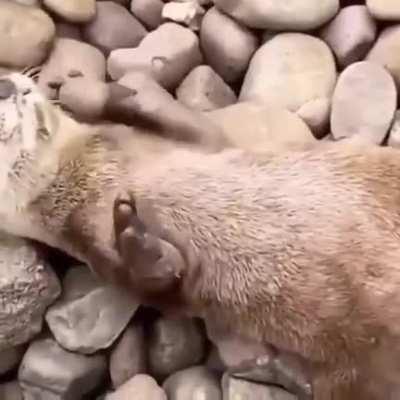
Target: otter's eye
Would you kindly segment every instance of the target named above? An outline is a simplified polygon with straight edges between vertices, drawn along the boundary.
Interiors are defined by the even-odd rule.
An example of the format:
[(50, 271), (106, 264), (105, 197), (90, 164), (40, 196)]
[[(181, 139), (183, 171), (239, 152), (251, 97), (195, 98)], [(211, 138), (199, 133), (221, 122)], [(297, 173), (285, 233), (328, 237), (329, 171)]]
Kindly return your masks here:
[(24, 89), (22, 92), (22, 95), (25, 96), (31, 93), (31, 89), (27, 88), (28, 89)]

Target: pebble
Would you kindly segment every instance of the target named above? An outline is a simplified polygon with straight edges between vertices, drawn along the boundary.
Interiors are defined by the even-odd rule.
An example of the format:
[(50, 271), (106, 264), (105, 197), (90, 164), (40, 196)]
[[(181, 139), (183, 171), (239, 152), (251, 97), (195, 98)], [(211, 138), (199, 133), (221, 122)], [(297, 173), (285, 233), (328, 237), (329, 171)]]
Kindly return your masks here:
[(124, 291), (114, 286), (103, 286), (96, 279), (87, 266), (80, 266), (69, 269), (63, 281), (63, 293), (60, 299), (47, 310), (46, 321), (55, 338), (65, 349), (86, 354), (91, 354), (101, 349), (108, 348), (117, 338), (127, 325), (138, 307), (138, 303)]
[[(24, 346), (18, 346), (14, 347), (10, 347), (0, 351), (0, 375), (4, 374), (12, 370), (17, 367), (23, 356), (24, 352)], [(1, 400), (1, 395), (0, 398)]]
[(86, 41), (100, 49), (106, 54), (115, 49), (137, 47), (148, 32), (141, 23), (124, 7), (112, 1), (102, 1), (97, 6), (97, 12), (95, 18), (83, 28), (83, 36)]
[(383, 30), (366, 58), (367, 61), (371, 61), (382, 65), (391, 73), (395, 80), (397, 86), (400, 87), (400, 25), (396, 24)]
[(392, 147), (399, 148), (400, 148), (400, 110), (396, 110), (395, 114), (388, 138), (388, 145)]
[(379, 20), (392, 21), (400, 21), (400, 2), (397, 0), (366, 0), (366, 4), (371, 15), (375, 18)]
[(336, 81), (336, 68), (334, 58), (330, 49), (322, 40), (305, 34), (297, 33), (283, 33), (276, 36), (262, 45), (252, 58), (240, 92), (239, 101), (258, 101), (276, 106), (281, 106), (295, 112), (309, 102), (319, 98), (326, 99), (330, 98), (334, 89)]
[(330, 47), (336, 56), (339, 66), (343, 68), (355, 62), (363, 59), (371, 48), (376, 37), (377, 29), (376, 23), (373, 19), (365, 6), (359, 5), (344, 7), (337, 15), (321, 32), (321, 37)]
[(243, 77), (245, 73), (251, 58), (257, 49), (259, 40), (254, 33), (214, 7), (205, 14), (200, 31), (200, 37), (201, 47), (206, 61), (227, 83), (234, 82)]
[(24, 393), (24, 400), (44, 399), (59, 400), (83, 400), (84, 395), (90, 393), (102, 383), (106, 376), (107, 365), (105, 356), (99, 354), (91, 356), (87, 356), (69, 352), (63, 349), (52, 339), (48, 338), (32, 342), (26, 353), (20, 367), (18, 376), (19, 382)]
[(209, 111), (224, 107), (233, 104), (238, 100), (234, 92), (212, 68), (206, 65), (202, 65), (193, 69), (187, 76), (176, 91), (176, 97), (180, 102), (193, 109), (201, 111)]
[(324, 137), (327, 133), (329, 128), (329, 122), (331, 107), (331, 100), (327, 98), (317, 98), (319, 99), (312, 100), (308, 102), (303, 106), (298, 109), (296, 113), (309, 127), (316, 138), (320, 138)]
[(162, 384), (169, 400), (198, 400), (202, 399), (207, 400), (222, 400), (222, 393), (219, 381), (215, 375), (203, 366), (196, 366), (174, 373)]
[(154, 77), (163, 87), (173, 90), (180, 84), (183, 79), (191, 70), (202, 62), (202, 57), (199, 46), (199, 41), (196, 35), (189, 29), (174, 23), (169, 22), (163, 24), (158, 28), (148, 34), (137, 48), (131, 49), (120, 49), (112, 51), (108, 59), (108, 71), (113, 80), (117, 80), (130, 70), (138, 69), (146, 71)]
[(193, 0), (184, 2), (174, 1), (166, 3), (163, 8), (162, 13), (162, 18), (164, 19), (173, 21), (182, 24), (195, 31), (198, 31), (200, 28), (201, 22), (205, 13), (205, 9), (199, 5), (200, 4)]
[(395, 84), (389, 73), (382, 66), (369, 62), (364, 61), (353, 64), (344, 70), (340, 76), (334, 93), (332, 102), (331, 125), (332, 133), (335, 139), (357, 135), (362, 135), (363, 138), (376, 144), (382, 143), (389, 129), (395, 113), (397, 96)]
[(162, 22), (162, 12), (164, 4), (162, 0), (132, 0), (131, 2), (130, 9), (133, 15), (137, 18), (148, 28), (153, 30), (157, 28)]
[(55, 301), (60, 294), (61, 290), (58, 279), (48, 264), (31, 244), (24, 240), (1, 234), (0, 239), (0, 351), (22, 344), (30, 340), (42, 330), (43, 318), (46, 308)]
[(205, 354), (205, 339), (195, 320), (191, 319), (172, 319), (162, 317), (155, 322), (152, 328), (149, 340), (149, 368), (152, 374), (157, 377), (166, 377), (179, 370), (193, 366), (201, 362)]
[(317, 28), (329, 21), (337, 13), (339, 6), (339, 0), (293, 0), (289, 2), (285, 1), (267, 0), (214, 0), (215, 5), (220, 9), (244, 25), (253, 28), (264, 29), (305, 31)]
[(66, 21), (74, 23), (83, 23), (87, 22), (91, 20), (95, 17), (96, 11), (96, 0), (43, 0), (44, 5), (52, 12)]
[(20, 387), (17, 381), (11, 381), (13, 382), (9, 382), (1, 384), (0, 385), (0, 399), (3, 400), (24, 400), (22, 392)]
[(42, 63), (48, 55), (55, 36), (55, 25), (51, 18), (42, 10), (36, 7), (29, 7), (16, 3), (5, 1), (0, 1), (0, 65), (4, 67), (10, 67), (21, 68)]
[(110, 357), (110, 374), (112, 382), (114, 388), (117, 388), (134, 376), (146, 372), (147, 356), (147, 349), (143, 326), (137, 323), (128, 326), (112, 351)]

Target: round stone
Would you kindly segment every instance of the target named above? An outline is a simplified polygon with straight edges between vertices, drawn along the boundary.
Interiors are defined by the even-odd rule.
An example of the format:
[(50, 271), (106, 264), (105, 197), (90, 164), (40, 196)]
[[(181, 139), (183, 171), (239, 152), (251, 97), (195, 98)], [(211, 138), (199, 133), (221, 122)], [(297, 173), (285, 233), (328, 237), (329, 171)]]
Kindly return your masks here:
[(382, 20), (393, 21), (400, 21), (400, 1), (396, 0), (366, 0), (366, 4), (370, 13), (374, 18)]

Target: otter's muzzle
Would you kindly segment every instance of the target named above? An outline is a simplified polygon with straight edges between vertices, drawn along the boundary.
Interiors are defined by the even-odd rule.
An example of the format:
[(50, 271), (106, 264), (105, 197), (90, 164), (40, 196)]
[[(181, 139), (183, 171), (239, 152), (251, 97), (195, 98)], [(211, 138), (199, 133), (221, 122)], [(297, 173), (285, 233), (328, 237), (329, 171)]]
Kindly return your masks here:
[(4, 100), (7, 99), (18, 92), (15, 84), (9, 79), (0, 79), (0, 100)]

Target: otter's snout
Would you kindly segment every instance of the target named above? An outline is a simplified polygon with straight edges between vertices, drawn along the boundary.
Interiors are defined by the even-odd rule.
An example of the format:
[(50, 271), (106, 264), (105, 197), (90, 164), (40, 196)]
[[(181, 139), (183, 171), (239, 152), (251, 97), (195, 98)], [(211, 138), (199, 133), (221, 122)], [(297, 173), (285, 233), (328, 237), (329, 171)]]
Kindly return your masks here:
[(9, 79), (0, 79), (0, 99), (3, 100), (7, 99), (13, 95), (16, 94), (17, 90), (16, 85)]

